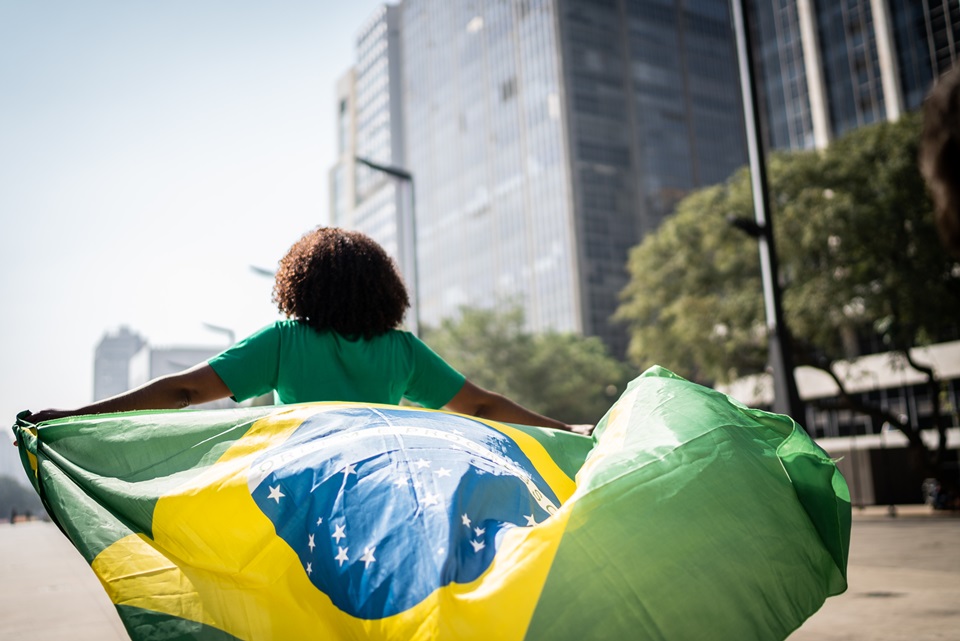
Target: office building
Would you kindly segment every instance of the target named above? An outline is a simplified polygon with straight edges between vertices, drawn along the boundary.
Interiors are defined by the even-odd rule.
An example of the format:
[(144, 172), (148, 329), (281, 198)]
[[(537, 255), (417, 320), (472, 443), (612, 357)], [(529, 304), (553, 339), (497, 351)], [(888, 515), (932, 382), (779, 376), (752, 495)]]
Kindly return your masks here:
[[(746, 160), (734, 48), (726, 0), (686, 3), (655, 1), (526, 0), (515, 2), (446, 2), (439, 0), (409, 0), (378, 12), (361, 31), (352, 90), (345, 79), (338, 88), (339, 101), (352, 95), (356, 155), (368, 154), (385, 129), (364, 133), (362, 113), (389, 113), (392, 133), (398, 110), (402, 115), (402, 144), (374, 160), (405, 168), (416, 184), (416, 237), (422, 318), (430, 325), (455, 314), (462, 305), (522, 304), (531, 330), (553, 329), (601, 336), (617, 354), (625, 350), (625, 330), (609, 322), (627, 277), (624, 267), (629, 249), (656, 226), (691, 189), (721, 181)], [(398, 66), (387, 65), (389, 94), (361, 91), (360, 79), (370, 27), (396, 14), (399, 48), (384, 47), (390, 57), (402, 51)], [(368, 181), (357, 167), (353, 206), (359, 213)], [(350, 200), (334, 217), (364, 231), (374, 227), (339, 212), (350, 209)], [(395, 68), (402, 82), (392, 83)]]
[(337, 161), (329, 171), (328, 179), (329, 189), (329, 209), (332, 226), (356, 228), (354, 221), (355, 185), (355, 147), (354, 143), (356, 127), (355, 94), (355, 73), (352, 67), (338, 79), (336, 86), (336, 131)]
[[(409, 242), (400, 242), (397, 220), (404, 220), (406, 182), (352, 163), (355, 155), (405, 170), (416, 184), (416, 235), (420, 314), (429, 325), (456, 314), (459, 307), (520, 303), (532, 330), (554, 329), (601, 336), (616, 354), (625, 348), (625, 331), (609, 321), (627, 278), (624, 268), (629, 249), (657, 227), (691, 189), (721, 182), (746, 161), (737, 64), (727, 0), (520, 0), (516, 2), (407, 0), (379, 10), (359, 31), (356, 67), (338, 85), (342, 155), (331, 187), (334, 222), (369, 232), (399, 258), (410, 282)], [(934, 79), (956, 60), (960, 26), (960, 4), (943, 0), (749, 0), (766, 142), (773, 149), (819, 148), (853, 128), (889, 119), (918, 107)]]
[[(402, 62), (399, 50), (399, 7), (385, 5), (378, 8), (360, 29), (356, 42), (356, 64), (341, 77), (337, 84), (336, 97), (338, 160), (330, 174), (330, 204), (333, 224), (361, 231), (378, 241), (403, 267), (405, 262), (399, 236), (402, 229), (399, 218), (410, 205), (410, 187), (384, 173), (357, 162), (358, 157), (387, 167), (402, 166), (404, 162), (400, 66)], [(407, 269), (401, 269), (409, 282), (412, 278)]]
[(756, 47), (766, 119), (768, 144), (775, 149), (823, 148), (835, 138), (855, 128), (877, 122), (898, 119), (903, 112), (918, 109), (934, 80), (956, 63), (960, 37), (960, 4), (951, 0), (752, 0), (751, 5), (757, 38)]
[(129, 364), (132, 357), (146, 345), (146, 340), (126, 327), (120, 327), (118, 331), (105, 334), (95, 348), (93, 401), (97, 401), (116, 395), (129, 389)]

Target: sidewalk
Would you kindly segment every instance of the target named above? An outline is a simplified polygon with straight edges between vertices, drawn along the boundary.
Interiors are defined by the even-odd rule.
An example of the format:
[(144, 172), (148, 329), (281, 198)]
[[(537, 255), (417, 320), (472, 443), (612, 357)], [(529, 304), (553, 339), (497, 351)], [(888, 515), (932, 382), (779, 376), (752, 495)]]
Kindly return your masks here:
[(129, 639), (116, 611), (90, 567), (53, 523), (34, 521), (12, 525), (5, 523), (0, 525), (0, 639), (30, 639), (38, 641), (125, 641)]
[(851, 548), (848, 566), (848, 589), (844, 594), (828, 599), (822, 608), (790, 637), (788, 641), (958, 641), (960, 635), (960, 515), (933, 511), (924, 506), (902, 506), (897, 508), (897, 517), (890, 518), (887, 507), (854, 508)]
[[(900, 506), (897, 518), (888, 517), (886, 507), (855, 508), (849, 569), (849, 589), (845, 594), (829, 599), (820, 611), (789, 637), (789, 641), (953, 641), (960, 639), (960, 517), (931, 512), (923, 506)], [(28, 638), (34, 641), (127, 641), (127, 636), (114, 609), (89, 567), (52, 523), (34, 522), (0, 526), (0, 639)]]

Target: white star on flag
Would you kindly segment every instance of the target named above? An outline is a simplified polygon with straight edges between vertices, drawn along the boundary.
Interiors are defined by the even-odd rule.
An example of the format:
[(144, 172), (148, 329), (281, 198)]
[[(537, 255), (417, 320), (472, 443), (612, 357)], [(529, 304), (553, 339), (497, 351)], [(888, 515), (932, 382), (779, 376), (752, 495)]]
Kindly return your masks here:
[(332, 535), (332, 538), (336, 539), (337, 543), (339, 544), (341, 539), (345, 537), (345, 525), (339, 525), (339, 524), (335, 526), (335, 531)]
[(315, 546), (315, 539), (314, 534), (309, 534), (308, 539), (308, 546), (311, 552), (312, 552)]
[(485, 533), (485, 529), (477, 527), (473, 529), (475, 533), (478, 538), (484, 535)]
[(351, 474), (357, 475), (357, 473), (355, 469), (355, 465), (349, 462), (346, 467), (342, 471), (345, 477)]
[(416, 462), (417, 468), (420, 469), (425, 467), (429, 468), (431, 465), (431, 463), (421, 458), (417, 461)]
[(399, 488), (400, 487), (404, 487), (408, 485), (408, 481), (407, 479), (402, 477), (398, 477), (393, 483), (394, 486)]
[(335, 557), (335, 560), (339, 561), (339, 565), (342, 567), (343, 563), (348, 560), (347, 554), (348, 548), (338, 547), (338, 553)]
[(279, 485), (275, 487), (269, 485), (270, 491), (268, 499), (274, 499), (278, 505), (281, 498), (286, 496), (280, 491), (280, 487)]
[(376, 562), (376, 560), (373, 554), (375, 547), (365, 547), (364, 553), (359, 560), (365, 563), (365, 568), (368, 568), (370, 563)]
[(441, 478), (444, 477), (449, 477), (451, 474), (451, 470), (449, 470), (443, 467), (440, 468), (440, 469), (434, 472), (437, 476)]
[(431, 505), (435, 505), (439, 504), (439, 498), (437, 494), (427, 494), (423, 500), (423, 504), (428, 506)]
[(323, 521), (322, 517), (320, 517), (319, 519), (318, 517), (317, 524), (318, 526), (321, 525)]
[(437, 551), (437, 554), (441, 556), (443, 556), (444, 555), (446, 551), (444, 547), (440, 547)]
[(312, 565), (309, 561), (306, 566), (306, 571), (310, 576), (312, 573)]
[(537, 525), (537, 523), (533, 515), (531, 514), (529, 515), (524, 515), (524, 517), (527, 521), (527, 526), (532, 526)]
[(485, 547), (485, 543), (482, 541), (475, 541), (471, 540), (470, 542), (473, 547), (475, 553), (479, 552), (481, 550)]
[(462, 522), (464, 526), (470, 527), (471, 525), (471, 521), (466, 513), (465, 512), (462, 516)]

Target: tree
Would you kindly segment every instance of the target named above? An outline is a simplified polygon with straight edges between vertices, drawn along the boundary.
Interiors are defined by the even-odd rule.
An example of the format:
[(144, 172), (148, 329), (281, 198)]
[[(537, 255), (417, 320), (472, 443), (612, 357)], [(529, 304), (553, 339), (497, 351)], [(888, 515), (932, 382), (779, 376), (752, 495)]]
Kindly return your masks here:
[(8, 519), (13, 520), (15, 516), (31, 515), (35, 517), (42, 517), (45, 513), (44, 508), (36, 492), (31, 488), (20, 483), (8, 476), (0, 476), (0, 519)]
[[(900, 417), (863, 404), (846, 392), (832, 365), (836, 360), (858, 356), (861, 342), (875, 342), (926, 374), (941, 437), (937, 453), (927, 461), (935, 467), (946, 450), (946, 432), (938, 406), (940, 386), (932, 371), (913, 361), (908, 349), (948, 336), (960, 320), (960, 265), (942, 250), (933, 225), (932, 206), (916, 164), (920, 127), (918, 116), (910, 115), (896, 122), (861, 128), (836, 141), (827, 150), (775, 154), (770, 157), (768, 173), (786, 321), (795, 339), (795, 362), (817, 367), (833, 376), (841, 390), (841, 406), (863, 412), (903, 430), (915, 450), (925, 450), (919, 434)], [(727, 224), (728, 218), (753, 218), (748, 169), (741, 169), (725, 184), (696, 191), (679, 204), (676, 214), (631, 252), (628, 267), (632, 278), (623, 293), (618, 318), (628, 323), (631, 334), (629, 357), (637, 364), (659, 363), (702, 382), (724, 381), (763, 370), (766, 363), (766, 340), (756, 241)]]
[(729, 380), (744, 374), (762, 370), (766, 361), (766, 346), (758, 255), (754, 241), (726, 223), (727, 215), (745, 216), (752, 206), (748, 176), (741, 171), (729, 184), (698, 190), (680, 202), (675, 213), (631, 252), (628, 263), (631, 278), (623, 292), (617, 319), (628, 322), (630, 333), (628, 358), (641, 367), (659, 363), (690, 379), (704, 383)]
[(450, 363), (477, 385), (505, 395), (532, 410), (571, 424), (584, 423), (596, 424), (624, 388), (632, 375), (631, 369), (610, 356), (600, 339), (553, 331), (535, 334), (524, 329), (524, 315), (520, 308), (514, 307), (506, 311), (462, 308), (459, 318), (443, 320), (439, 328), (425, 328), (425, 340)]

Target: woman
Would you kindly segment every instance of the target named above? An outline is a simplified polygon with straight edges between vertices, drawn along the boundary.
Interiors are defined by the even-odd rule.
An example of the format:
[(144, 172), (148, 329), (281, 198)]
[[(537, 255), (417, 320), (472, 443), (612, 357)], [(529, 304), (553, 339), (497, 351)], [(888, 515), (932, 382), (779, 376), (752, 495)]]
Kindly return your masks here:
[(334, 401), (398, 404), (403, 396), (428, 408), (443, 408), (481, 418), (567, 430), (572, 427), (526, 409), (508, 399), (472, 384), (415, 336), (398, 328), (409, 305), (409, 296), (392, 260), (376, 242), (361, 233), (334, 228), (319, 228), (303, 236), (281, 260), (272, 297), (288, 320), (275, 322), (206, 362), (176, 374), (161, 377), (128, 392), (72, 410), (45, 410), (27, 417), (35, 423), (73, 415), (156, 409), (178, 409), (227, 397), (240, 401), (274, 390), (282, 403)]

